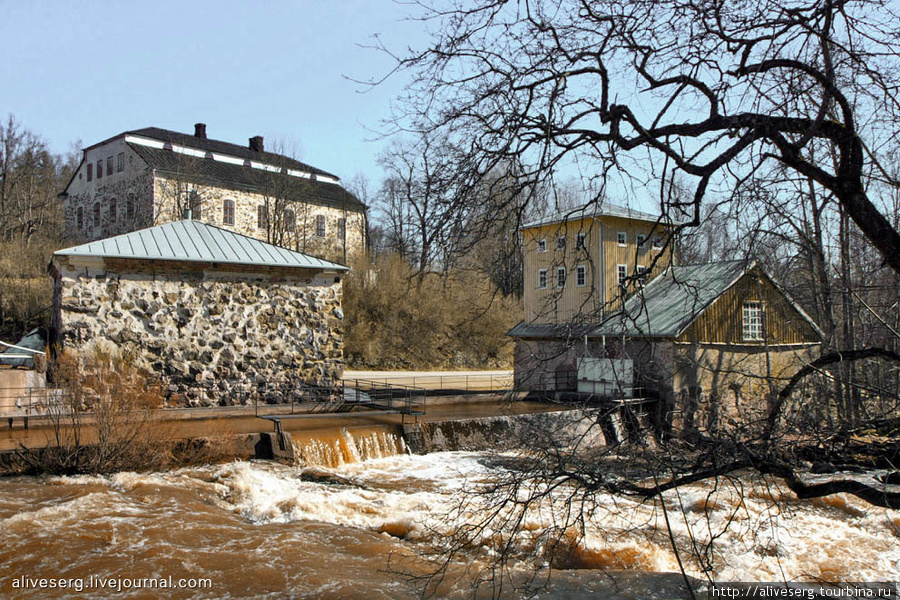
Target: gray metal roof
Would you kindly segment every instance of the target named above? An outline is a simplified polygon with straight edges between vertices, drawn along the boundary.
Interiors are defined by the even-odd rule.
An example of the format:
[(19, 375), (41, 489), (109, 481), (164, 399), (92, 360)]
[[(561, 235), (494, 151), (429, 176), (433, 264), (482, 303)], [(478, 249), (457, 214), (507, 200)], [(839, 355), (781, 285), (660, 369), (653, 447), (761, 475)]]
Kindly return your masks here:
[(614, 314), (594, 331), (594, 335), (625, 335), (631, 337), (677, 337), (720, 296), (739, 280), (744, 273), (755, 265), (755, 261), (738, 260), (676, 267), (668, 269), (626, 300), (622, 310)]
[(53, 256), (66, 256), (181, 261), (281, 267), (334, 271), (347, 271), (348, 267), (309, 255), (279, 247), (235, 232), (198, 221), (182, 220), (84, 244), (55, 252)]
[(584, 218), (597, 217), (616, 217), (651, 222), (667, 222), (659, 216), (606, 202), (601, 203), (592, 203), (573, 209), (563, 211), (523, 224), (521, 229), (525, 229), (562, 222), (579, 220)]

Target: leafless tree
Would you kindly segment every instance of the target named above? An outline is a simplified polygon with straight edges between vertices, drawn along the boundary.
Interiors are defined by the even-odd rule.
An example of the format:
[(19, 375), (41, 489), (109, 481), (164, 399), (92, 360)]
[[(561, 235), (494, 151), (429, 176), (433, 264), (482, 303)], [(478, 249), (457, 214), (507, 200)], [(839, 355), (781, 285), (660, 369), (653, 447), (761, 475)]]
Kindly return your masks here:
[[(804, 478), (802, 465), (814, 456), (840, 471), (859, 457), (866, 464), (889, 464), (899, 448), (895, 435), (881, 444), (857, 444), (850, 432), (824, 428), (816, 399), (833, 379), (832, 366), (867, 360), (882, 367), (900, 362), (884, 311), (877, 314), (888, 337), (871, 346), (858, 345), (852, 285), (831, 286), (855, 278), (852, 254), (867, 256), (856, 268), (893, 283), (900, 272), (900, 234), (891, 207), (899, 179), (891, 169), (900, 113), (900, 31), (892, 4), (878, 0), (737, 1), (733, 0), (478, 0), (468, 3), (418, 2), (433, 35), (429, 46), (399, 55), (397, 68), (412, 77), (395, 123), (401, 128), (447, 136), (465, 150), (470, 169), (482, 177), (501, 164), (516, 162), (522, 186), (535, 185), (572, 166), (605, 178), (613, 175), (643, 189), (658, 189), (661, 213), (683, 231), (700, 226), (706, 217), (737, 224), (730, 231), (747, 237), (740, 244), (722, 245), (712, 238), (701, 243), (698, 255), (737, 251), (749, 245), (784, 266), (796, 253), (814, 270), (814, 294), (831, 339), (822, 356), (800, 371), (772, 397), (761, 419), (713, 437), (694, 441), (627, 477), (610, 472), (591, 451), (576, 443), (550, 441), (534, 450), (537, 460), (496, 497), (515, 505), (525, 480), (563, 491), (569, 505), (591, 506), (591, 496), (600, 490), (653, 497), (684, 484), (750, 469), (781, 477), (801, 499), (845, 491), (882, 506), (900, 507), (898, 488), (874, 477), (837, 475), (814, 482)], [(896, 412), (896, 392), (880, 388), (867, 397), (889, 398)], [(822, 239), (834, 234), (838, 255), (828, 255)], [(859, 403), (843, 399), (842, 410), (852, 412)], [(526, 502), (539, 502), (542, 494), (525, 494)], [(834, 290), (843, 295), (838, 309)]]

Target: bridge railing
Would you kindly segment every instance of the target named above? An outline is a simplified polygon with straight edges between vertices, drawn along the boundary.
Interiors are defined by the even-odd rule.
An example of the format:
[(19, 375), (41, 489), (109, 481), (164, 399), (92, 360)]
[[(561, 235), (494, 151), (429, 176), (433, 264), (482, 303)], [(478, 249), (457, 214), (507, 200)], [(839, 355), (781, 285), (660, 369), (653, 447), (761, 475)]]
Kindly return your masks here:
[(427, 393), (425, 389), (407, 385), (359, 379), (341, 381), (338, 386), (319, 386), (302, 384), (266, 385), (236, 385), (232, 387), (232, 395), (236, 404), (254, 405), (257, 417), (261, 406), (289, 406), (292, 414), (299, 410), (304, 412), (321, 413), (338, 412), (355, 408), (367, 408), (396, 411), (404, 414), (417, 415), (424, 414), (425, 410)]

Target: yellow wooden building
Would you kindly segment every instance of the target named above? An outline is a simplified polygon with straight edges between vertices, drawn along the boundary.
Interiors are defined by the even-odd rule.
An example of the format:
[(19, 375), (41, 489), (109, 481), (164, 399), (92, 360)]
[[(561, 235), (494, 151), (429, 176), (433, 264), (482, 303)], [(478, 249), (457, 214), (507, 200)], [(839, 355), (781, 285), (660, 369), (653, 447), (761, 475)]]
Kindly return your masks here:
[(620, 307), (624, 292), (633, 289), (640, 280), (646, 280), (663, 271), (671, 264), (672, 245), (669, 239), (670, 227), (657, 216), (609, 204), (604, 204), (597, 208), (580, 208), (527, 224), (522, 228), (524, 256), (524, 302), (526, 323), (559, 324), (598, 321), (603, 315)]

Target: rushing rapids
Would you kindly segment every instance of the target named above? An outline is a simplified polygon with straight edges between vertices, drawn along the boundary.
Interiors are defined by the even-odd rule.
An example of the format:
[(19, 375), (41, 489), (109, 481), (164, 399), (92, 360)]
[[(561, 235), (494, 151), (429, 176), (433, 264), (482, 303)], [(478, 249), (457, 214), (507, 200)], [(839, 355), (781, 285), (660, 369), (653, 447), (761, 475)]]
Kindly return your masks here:
[[(163, 577), (211, 579), (212, 589), (166, 592), (175, 597), (275, 597), (388, 598), (417, 597), (413, 578), (430, 573), (422, 557), (437, 558), (459, 526), (483, 516), (484, 503), (475, 492), (495, 480), (505, 467), (490, 452), (453, 449), (483, 443), (512, 426), (512, 422), (429, 426), (428, 445), (450, 449), (421, 456), (409, 455), (401, 438), (390, 427), (346, 429), (294, 441), (304, 465), (295, 467), (263, 462), (236, 462), (157, 473), (42, 478), (24, 477), (0, 480), (0, 525), (6, 542), (0, 552), (0, 595), (25, 598), (30, 592), (12, 586), (16, 578)], [(851, 496), (840, 495), (813, 502), (798, 500), (777, 481), (748, 478), (689, 486), (666, 494), (665, 507), (678, 554), (672, 549), (662, 504), (605, 495), (596, 495), (583, 532), (565, 532), (566, 560), (550, 560), (544, 531), (561, 521), (567, 507), (561, 502), (546, 501), (529, 513), (514, 537), (509, 531), (485, 529), (452, 565), (437, 594), (471, 598), (470, 573), (490, 565), (502, 544), (511, 558), (511, 573), (523, 583), (534, 570), (543, 575), (551, 562), (556, 569), (545, 596), (685, 597), (678, 565), (679, 555), (689, 575), (704, 580), (703, 566), (714, 579), (737, 581), (783, 580), (880, 581), (900, 578), (900, 512), (872, 507)], [(339, 476), (332, 482), (308, 482), (300, 476), (310, 464)], [(68, 596), (69, 591), (41, 589), (41, 596)], [(712, 537), (716, 538), (711, 550), (694, 555)], [(457, 503), (462, 496), (470, 500), (464, 508)]]

